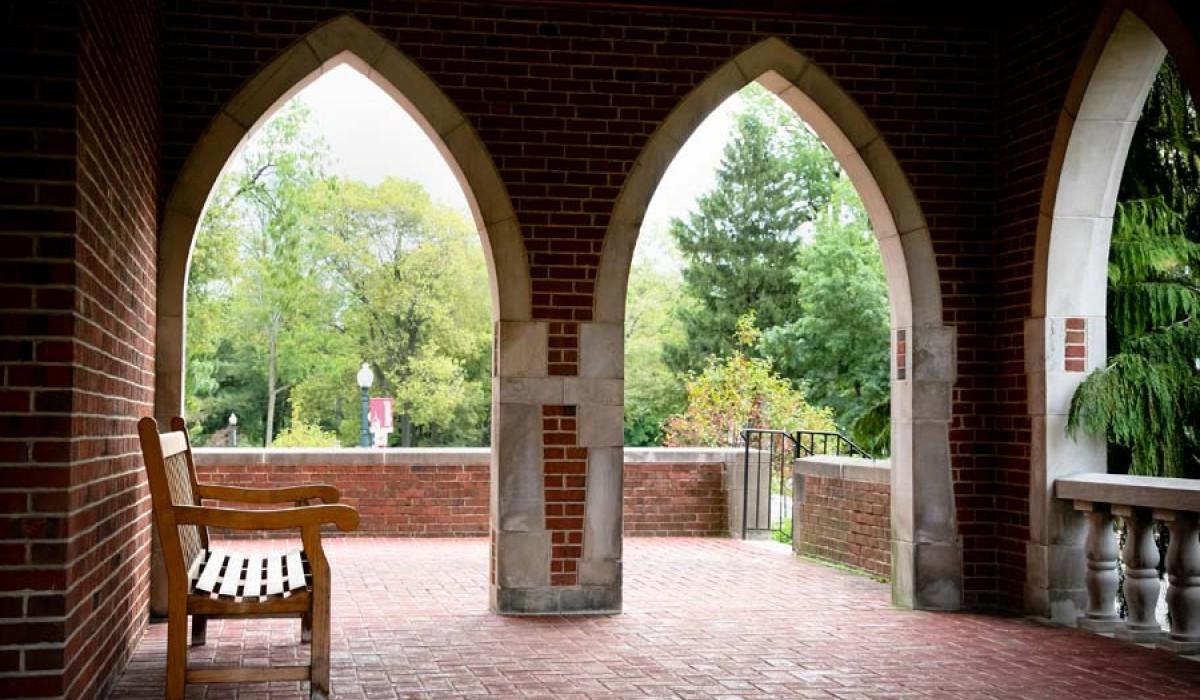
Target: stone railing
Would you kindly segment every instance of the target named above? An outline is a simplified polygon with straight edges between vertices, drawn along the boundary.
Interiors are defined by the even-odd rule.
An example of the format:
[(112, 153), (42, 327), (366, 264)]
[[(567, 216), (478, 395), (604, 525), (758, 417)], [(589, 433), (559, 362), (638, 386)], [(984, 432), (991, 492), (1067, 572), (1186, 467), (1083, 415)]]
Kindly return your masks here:
[(795, 552), (849, 565), (886, 577), (891, 575), (890, 516), (890, 465), (889, 461), (831, 456), (814, 456), (794, 460), (793, 510), (793, 548)]
[[(358, 508), (361, 518), (359, 534), (416, 537), (487, 536), (490, 493), (490, 449), (484, 448), (354, 449), (256, 449), (196, 448), (195, 457), (200, 480), (236, 486), (262, 486), (317, 482), (332, 483), (342, 491), (343, 501)], [(624, 531), (630, 536), (728, 536), (740, 527), (740, 449), (632, 448), (625, 450), (624, 489)]]
[[(1072, 501), (1076, 510), (1087, 514), (1085, 589), (1087, 593), (1087, 612), (1079, 618), (1079, 626), (1143, 643), (1155, 643), (1161, 648), (1184, 654), (1200, 653), (1200, 542), (1197, 515), (1200, 511), (1200, 481), (1195, 480), (1099, 474), (1081, 474), (1058, 479), (1054, 485), (1057, 498)], [(1167, 577), (1166, 603), (1170, 618), (1170, 630), (1165, 634), (1155, 612), (1160, 598), (1159, 551), (1154, 537), (1155, 521), (1164, 522), (1171, 533), (1165, 562)], [(1118, 546), (1113, 518), (1121, 518), (1127, 529), (1125, 544), (1119, 553), (1125, 576), (1123, 589), (1128, 615), (1122, 621), (1115, 604), (1118, 582)]]

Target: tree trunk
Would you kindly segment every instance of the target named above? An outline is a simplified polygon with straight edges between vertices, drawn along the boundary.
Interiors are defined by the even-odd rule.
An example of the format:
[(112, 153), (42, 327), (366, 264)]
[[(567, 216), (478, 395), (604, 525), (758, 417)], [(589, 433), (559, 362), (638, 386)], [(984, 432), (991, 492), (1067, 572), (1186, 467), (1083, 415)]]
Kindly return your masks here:
[(402, 414), (400, 417), (401, 435), (401, 447), (412, 447), (412, 422), (407, 414)]
[(268, 366), (267, 389), (267, 405), (264, 447), (270, 447), (273, 441), (276, 404), (277, 362), (277, 324), (272, 320), (268, 332)]

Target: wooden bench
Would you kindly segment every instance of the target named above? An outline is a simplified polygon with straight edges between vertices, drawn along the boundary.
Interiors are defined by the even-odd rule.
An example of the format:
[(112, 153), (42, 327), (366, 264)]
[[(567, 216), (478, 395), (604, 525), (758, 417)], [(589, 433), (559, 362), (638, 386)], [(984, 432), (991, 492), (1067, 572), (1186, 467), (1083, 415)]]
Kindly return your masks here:
[[(321, 545), (320, 525), (331, 524), (343, 531), (353, 531), (358, 525), (357, 510), (336, 503), (340, 495), (334, 486), (317, 485), (256, 489), (198, 483), (189, 439), (183, 418), (172, 418), (170, 432), (160, 434), (155, 419), (147, 417), (138, 422), (139, 435), (151, 492), (153, 511), (167, 572), (168, 596), (168, 639), (166, 699), (182, 700), (187, 683), (309, 681), (311, 698), (329, 698), (330, 612), (330, 570)], [(192, 644), (205, 644), (207, 619), (227, 617), (300, 617), (302, 642), (311, 642), (310, 665), (285, 666), (232, 666), (187, 668), (187, 616), (192, 615)], [(300, 530), (302, 547), (266, 555), (242, 553), (231, 547), (210, 547), (208, 527), (248, 530)], [(298, 506), (267, 510), (249, 510), (203, 506), (202, 498), (253, 504), (294, 504)], [(317, 499), (325, 505), (307, 505)]]

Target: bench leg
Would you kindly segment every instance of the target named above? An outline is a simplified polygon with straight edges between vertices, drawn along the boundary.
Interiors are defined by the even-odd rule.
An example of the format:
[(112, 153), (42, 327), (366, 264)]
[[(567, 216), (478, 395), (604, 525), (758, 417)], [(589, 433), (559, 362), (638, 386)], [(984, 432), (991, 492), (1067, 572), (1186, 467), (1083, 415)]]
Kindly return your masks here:
[(301, 618), (301, 639), (302, 643), (308, 643), (312, 641), (312, 628), (313, 626), (311, 613), (304, 613)]
[(191, 615), (191, 646), (202, 646), (206, 644), (206, 640), (207, 624), (208, 620), (207, 616), (199, 615)]
[(186, 673), (188, 641), (187, 628), (187, 613), (182, 603), (169, 606), (168, 617), (167, 665), (167, 686), (165, 696), (166, 700), (183, 700), (185, 692), (185, 677)]

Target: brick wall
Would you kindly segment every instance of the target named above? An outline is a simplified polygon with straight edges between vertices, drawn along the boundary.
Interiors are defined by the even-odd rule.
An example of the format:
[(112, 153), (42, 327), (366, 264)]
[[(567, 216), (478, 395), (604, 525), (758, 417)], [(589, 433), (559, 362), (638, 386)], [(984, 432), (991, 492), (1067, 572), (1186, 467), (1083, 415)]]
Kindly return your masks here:
[(71, 485), (67, 498), (69, 540), (64, 543), (69, 585), (67, 590), (66, 697), (91, 698), (103, 689), (113, 672), (120, 670), (144, 627), (148, 598), (149, 500), (136, 433), (136, 418), (152, 411), (154, 378), (157, 152), (158, 25), (156, 8), (150, 0), (123, 0), (119, 2), (82, 3), (78, 92), (77, 233), (74, 242), (76, 285), (73, 367)]
[(849, 565), (887, 577), (891, 575), (890, 528), (890, 501), (889, 470), (885, 463), (872, 465), (862, 460), (838, 460), (831, 458), (811, 458), (799, 461), (807, 464), (797, 469), (793, 513), (794, 533), (793, 548), (798, 553)]
[[(264, 487), (317, 482), (335, 484), (342, 492), (342, 501), (358, 509), (361, 519), (358, 534), (415, 537), (475, 537), (488, 535), (489, 467), (487, 450), (388, 450), (364, 454), (352, 452), (317, 453), (304, 451), (220, 450), (198, 449), (196, 455), (199, 480), (227, 485)], [(624, 477), (624, 516), (627, 536), (725, 536), (729, 535), (724, 462), (678, 454), (673, 457), (670, 450), (636, 450), (637, 455), (654, 454), (653, 461), (626, 461)], [(582, 523), (559, 529), (567, 543), (571, 531), (582, 533)], [(564, 517), (550, 512), (551, 507), (562, 502), (547, 500), (548, 518)], [(222, 537), (247, 536), (243, 533), (220, 532)], [(571, 552), (564, 552), (561, 561), (572, 561)]]
[(70, 419), (76, 270), (73, 264), (75, 228), (75, 91), (78, 17), (70, 3), (6, 3), (0, 13), (0, 150), (3, 154), (0, 169), (0, 371), (4, 380), (0, 395), (0, 565), (0, 696), (53, 696), (62, 694), (68, 581), (64, 544), (68, 535), (66, 493), (71, 480)]
[(666, 463), (632, 464), (627, 462), (624, 477), (624, 533), (633, 536), (729, 536), (728, 495), (725, 486), (725, 464), (720, 462), (697, 464), (676, 464)]
[(0, 12), (4, 35), (0, 47), (0, 153), (4, 153), (0, 189), (0, 363), (4, 383), (0, 395), (0, 502), (3, 512), (0, 541), (0, 696), (92, 698), (98, 695), (141, 634), (146, 603), (148, 518), (133, 425), (151, 406), (158, 133), (157, 92), (157, 24), (151, 3), (128, 2), (98, 4), (8, 2)]
[(1006, 146), (1000, 151), (997, 173), (997, 235), (995, 241), (994, 291), (989, 298), (994, 327), (990, 356), (994, 362), (993, 401), (982, 417), (961, 420), (956, 427), (962, 450), (971, 444), (976, 455), (987, 449), (987, 461), (963, 454), (962, 459), (972, 471), (956, 485), (961, 509), (973, 515), (960, 525), (969, 555), (964, 570), (977, 593), (968, 603), (1021, 610), (1025, 577), (1025, 548), (1029, 538), (1029, 495), (1031, 426), (1024, 373), (1024, 322), (1031, 314), (1034, 249), (1042, 189), (1058, 118), (1083, 47), (1099, 14), (1097, 4), (1078, 0), (1053, 5), (1035, 21), (1016, 22), (1005, 27), (999, 87), (999, 138)]

